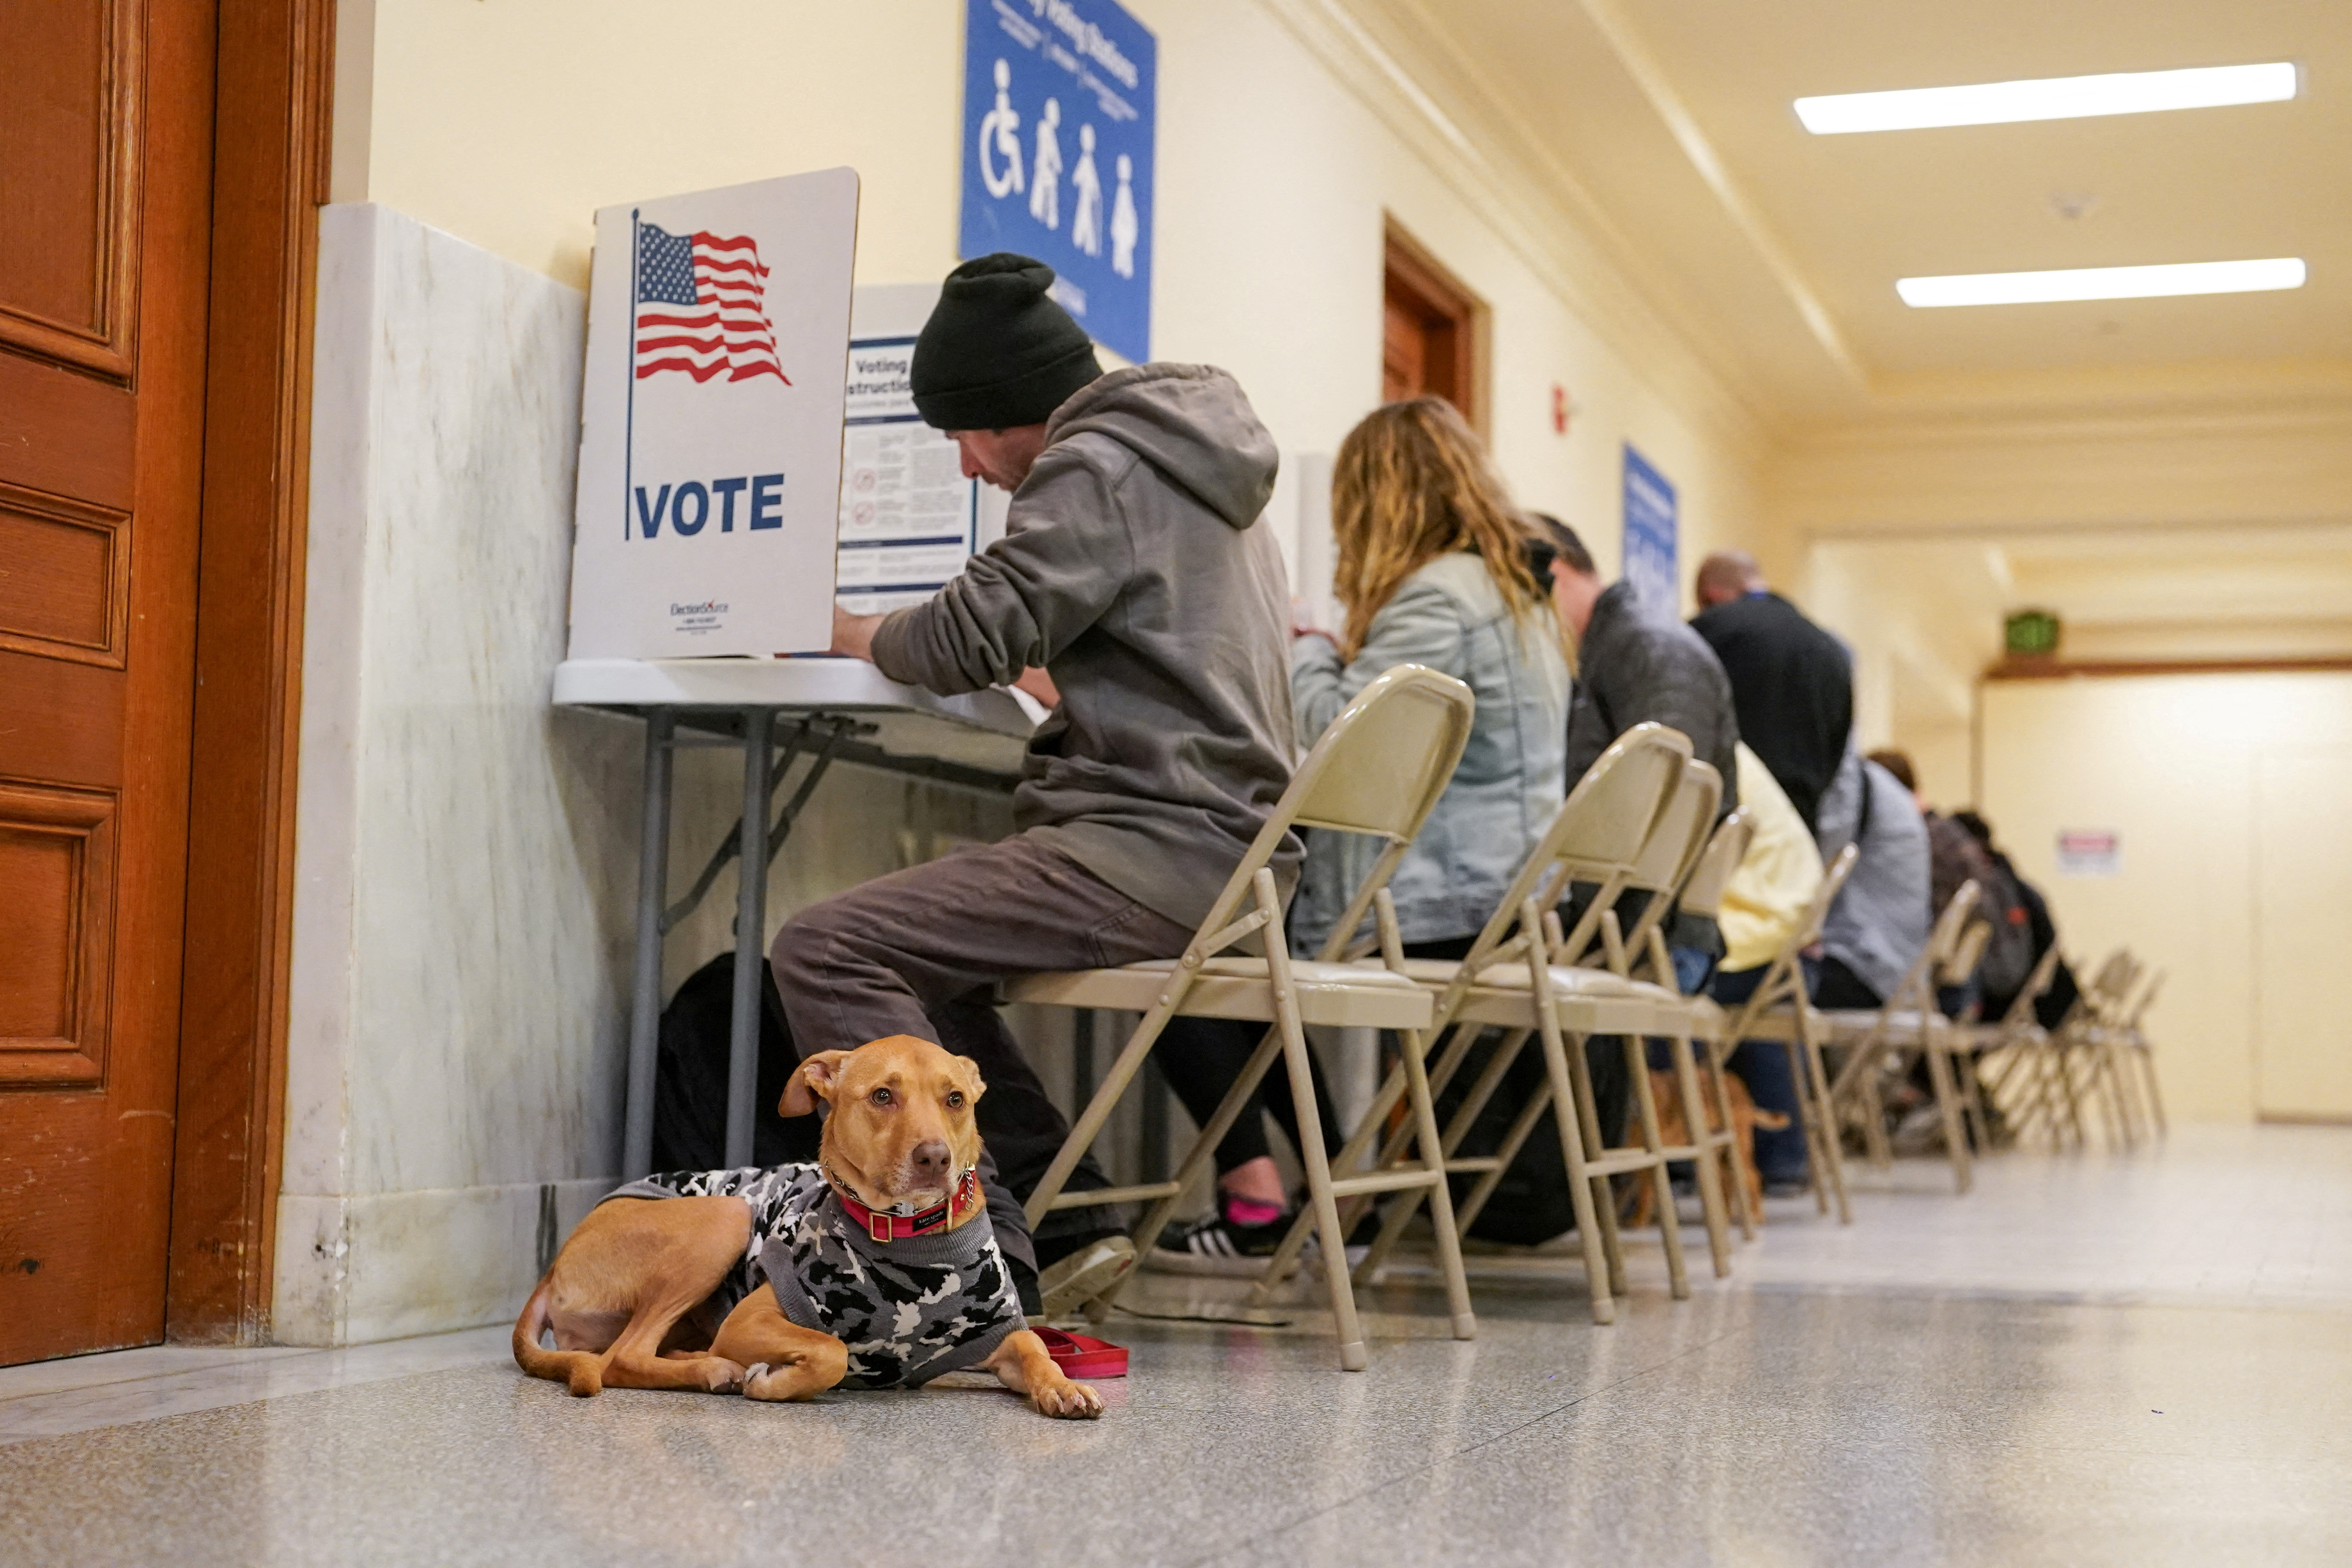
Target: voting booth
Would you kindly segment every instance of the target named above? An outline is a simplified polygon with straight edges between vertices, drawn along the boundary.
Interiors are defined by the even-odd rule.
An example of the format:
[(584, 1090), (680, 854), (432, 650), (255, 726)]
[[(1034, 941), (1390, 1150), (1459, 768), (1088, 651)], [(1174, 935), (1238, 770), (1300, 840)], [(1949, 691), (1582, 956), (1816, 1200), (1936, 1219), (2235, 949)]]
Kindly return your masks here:
[[(919, 421), (908, 381), (914, 341), (939, 293), (934, 285), (852, 292), (858, 181), (845, 168), (618, 205), (597, 214), (575, 522), (569, 652), (553, 680), (554, 702), (635, 715), (646, 722), (645, 785), (622, 1175), (648, 1170), (665, 936), (699, 905), (730, 860), (740, 865), (726, 1159), (750, 1162), (768, 867), (828, 768), (842, 761), (999, 794), (1015, 785), (1034, 715), (1003, 690), (945, 697), (892, 682), (866, 662), (828, 656), (835, 602), (867, 614), (929, 599), (1003, 528), (1004, 497), (962, 476), (955, 444)], [(742, 814), (678, 900), (668, 898), (672, 768), (681, 747), (740, 747), (743, 761)]]
[(575, 517), (569, 657), (638, 659), (824, 651), (830, 643), (833, 559), (858, 193), (855, 171), (836, 169), (604, 208), (597, 214)]

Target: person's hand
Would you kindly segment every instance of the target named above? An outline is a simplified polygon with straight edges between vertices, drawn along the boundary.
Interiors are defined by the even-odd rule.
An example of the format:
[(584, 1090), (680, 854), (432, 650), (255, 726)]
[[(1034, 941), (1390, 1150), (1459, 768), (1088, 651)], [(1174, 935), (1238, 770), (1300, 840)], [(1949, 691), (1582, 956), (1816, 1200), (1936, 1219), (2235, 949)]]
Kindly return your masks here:
[(856, 614), (843, 610), (836, 604), (834, 611), (834, 633), (830, 651), (835, 653), (853, 656), (871, 663), (874, 634), (884, 617)]
[(1060, 701), (1058, 690), (1047, 671), (1034, 667), (1025, 670), (1013, 685), (1039, 702), (1050, 710), (1058, 706)]

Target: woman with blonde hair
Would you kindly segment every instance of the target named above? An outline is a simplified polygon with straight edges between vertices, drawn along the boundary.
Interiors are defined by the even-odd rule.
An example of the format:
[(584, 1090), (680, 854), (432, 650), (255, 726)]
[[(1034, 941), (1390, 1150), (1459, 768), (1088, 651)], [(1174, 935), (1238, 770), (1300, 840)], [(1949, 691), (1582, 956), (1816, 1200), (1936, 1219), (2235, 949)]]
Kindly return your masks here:
[[(1448, 402), (1425, 397), (1388, 404), (1369, 414), (1342, 442), (1333, 470), (1332, 516), (1338, 550), (1335, 588), (1347, 617), (1337, 634), (1304, 632), (1293, 643), (1292, 684), (1299, 747), (1309, 747), (1347, 703), (1386, 669), (1410, 662), (1464, 680), (1477, 699), (1472, 732), (1453, 779), (1389, 883), (1409, 956), (1461, 957), (1561, 801), (1570, 674), (1551, 598), (1528, 557), (1528, 532), (1475, 434)], [(1273, 1251), (1286, 1223), (1286, 1198), (1257, 1113), (1244, 1114), (1219, 1150), (1221, 1212), (1160, 1241), (1151, 1262), (1181, 1270), (1246, 1271)], [(1379, 849), (1355, 835), (1314, 834), (1288, 923), (1293, 947), (1311, 953), (1324, 942)], [(1212, 1114), (1257, 1040), (1252, 1028), (1187, 1020), (1181, 1048), (1162, 1053), (1168, 1079), (1198, 1122)], [(1261, 1093), (1286, 1131), (1294, 1125), (1286, 1083), (1270, 1074)], [(1342, 1141), (1320, 1091), (1328, 1146)]]

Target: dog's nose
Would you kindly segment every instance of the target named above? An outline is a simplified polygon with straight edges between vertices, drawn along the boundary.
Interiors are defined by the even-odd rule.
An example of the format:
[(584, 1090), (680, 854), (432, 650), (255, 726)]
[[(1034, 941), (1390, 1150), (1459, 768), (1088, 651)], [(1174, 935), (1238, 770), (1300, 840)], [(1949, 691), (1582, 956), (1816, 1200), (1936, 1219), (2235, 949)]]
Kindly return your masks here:
[(943, 1177), (949, 1171), (951, 1157), (947, 1143), (933, 1138), (917, 1145), (910, 1153), (909, 1160), (913, 1172), (919, 1176), (929, 1178)]

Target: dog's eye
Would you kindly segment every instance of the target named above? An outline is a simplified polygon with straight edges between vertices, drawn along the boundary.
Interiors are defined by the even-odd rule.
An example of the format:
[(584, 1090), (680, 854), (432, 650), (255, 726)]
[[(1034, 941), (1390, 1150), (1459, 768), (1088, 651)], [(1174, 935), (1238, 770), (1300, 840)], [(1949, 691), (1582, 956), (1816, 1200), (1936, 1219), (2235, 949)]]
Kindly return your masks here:
[(965, 1095), (961, 1092), (950, 1092), (946, 1097), (946, 1106), (951, 1110), (961, 1110), (965, 1103)]
[(873, 1091), (870, 1097), (871, 1103), (878, 1106), (887, 1105), (893, 1103), (892, 1091), (886, 1087), (880, 1087)]

